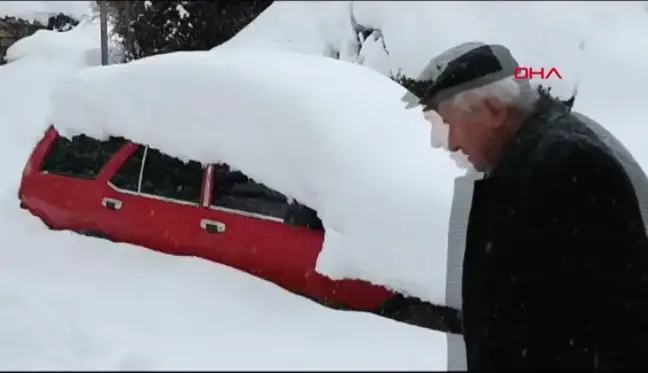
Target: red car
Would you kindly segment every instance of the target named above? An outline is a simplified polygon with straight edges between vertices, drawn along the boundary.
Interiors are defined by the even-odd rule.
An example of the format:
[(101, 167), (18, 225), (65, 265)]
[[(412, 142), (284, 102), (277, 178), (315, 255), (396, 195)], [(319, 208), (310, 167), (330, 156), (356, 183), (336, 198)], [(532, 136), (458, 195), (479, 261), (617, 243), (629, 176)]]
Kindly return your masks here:
[[(234, 171), (224, 164), (205, 165), (194, 161), (184, 162), (153, 148), (113, 137), (103, 142), (80, 134), (70, 139), (61, 137), (52, 126), (33, 151), (24, 169), (19, 194), (21, 206), (42, 219), (50, 228), (70, 230), (115, 241), (132, 243), (170, 254), (201, 257), (242, 270), (329, 306), (374, 312), (392, 318), (408, 322), (409, 312), (403, 310), (413, 304), (382, 287), (356, 280), (334, 281), (315, 272), (315, 264), (323, 242), (323, 229), (315, 212), (302, 205), (288, 202), (285, 196), (251, 180), (239, 171)], [(435, 308), (430, 319), (445, 321), (448, 317)], [(420, 325), (429, 324), (429, 319), (413, 322)]]
[(307, 207), (297, 204), (289, 204), (285, 196), (251, 180), (239, 171), (231, 171), (227, 165), (204, 165), (194, 161), (184, 162), (152, 148), (117, 138), (101, 141), (82, 135), (69, 139), (59, 136), (55, 129), (50, 128), (34, 150), (24, 170), (19, 194), (23, 207), (42, 219), (50, 228), (71, 230), (116, 241), (132, 243), (170, 254), (201, 257), (239, 269), (275, 283), (289, 290), (326, 303), (362, 310), (376, 310), (393, 294), (384, 288), (359, 281), (334, 281), (315, 272), (314, 267), (323, 242), (323, 232), (314, 213), (309, 215)]

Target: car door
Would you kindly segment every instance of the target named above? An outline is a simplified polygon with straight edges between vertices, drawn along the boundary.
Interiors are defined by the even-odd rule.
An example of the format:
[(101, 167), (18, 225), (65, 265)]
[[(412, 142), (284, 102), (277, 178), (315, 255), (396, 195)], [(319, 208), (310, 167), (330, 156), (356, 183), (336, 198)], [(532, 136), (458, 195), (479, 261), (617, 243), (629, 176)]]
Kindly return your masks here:
[(101, 190), (100, 174), (104, 167), (126, 142), (123, 138), (110, 138), (103, 141), (81, 135), (77, 135), (70, 138), (61, 137), (54, 129), (50, 129), (43, 140), (39, 144), (26, 170), (21, 188), (21, 197), (30, 210), (45, 221), (50, 227), (61, 229), (69, 229), (84, 233), (95, 232), (99, 229), (101, 210), (100, 200)]
[[(315, 273), (315, 264), (323, 242), (323, 231), (294, 227), (283, 222), (289, 208), (289, 203), (284, 195), (250, 179), (240, 171), (232, 170), (225, 164), (209, 165), (207, 170), (206, 197), (203, 202), (205, 223), (220, 227), (221, 233), (205, 231), (201, 233), (200, 244), (205, 256), (211, 259), (248, 272), (275, 283), (292, 291), (319, 299), (325, 298), (336, 291), (338, 284)], [(219, 235), (226, 238), (216, 243), (215, 238)]]
[(195, 255), (195, 239), (198, 233), (203, 231), (201, 227), (202, 214), (200, 210), (200, 205), (204, 168), (199, 162), (184, 162), (150, 147), (138, 145), (132, 154), (107, 182), (108, 187), (102, 201), (105, 213), (109, 217), (106, 230), (113, 239), (137, 244), (175, 255)]
[[(393, 294), (388, 289), (357, 280), (333, 280), (316, 272), (315, 267), (324, 240), (324, 230), (316, 212), (296, 202), (290, 203), (284, 195), (250, 179), (240, 171), (232, 170), (224, 163), (207, 167), (204, 198), (201, 202), (206, 220), (221, 227), (221, 233), (202, 234), (201, 244), (206, 255), (214, 260), (246, 271), (268, 280), (296, 293), (307, 296), (325, 304), (348, 307), (361, 310), (375, 310)], [(220, 235), (225, 238), (217, 243), (213, 240)]]

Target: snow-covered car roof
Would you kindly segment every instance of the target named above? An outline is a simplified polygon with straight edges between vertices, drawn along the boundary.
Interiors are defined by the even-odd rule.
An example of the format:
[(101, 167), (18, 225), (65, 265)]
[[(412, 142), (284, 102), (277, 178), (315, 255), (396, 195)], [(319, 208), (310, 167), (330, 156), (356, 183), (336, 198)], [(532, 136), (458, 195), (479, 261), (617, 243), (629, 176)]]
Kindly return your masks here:
[(224, 49), (207, 52), (181, 52), (151, 57), (126, 64), (87, 68), (58, 87), (52, 97), (52, 122), (63, 135), (71, 135), (81, 132), (100, 139), (115, 134), (158, 148), (176, 157), (209, 163), (226, 162), (256, 180), (317, 210), (326, 230), (325, 242), (316, 270), (335, 278), (358, 278), (385, 285), (439, 304), (445, 303), (447, 231), (454, 177), (461, 173), (445, 153), (430, 146), (430, 127), (418, 110), (404, 110), (401, 100), (406, 89), (369, 68), (323, 57), (290, 52)]

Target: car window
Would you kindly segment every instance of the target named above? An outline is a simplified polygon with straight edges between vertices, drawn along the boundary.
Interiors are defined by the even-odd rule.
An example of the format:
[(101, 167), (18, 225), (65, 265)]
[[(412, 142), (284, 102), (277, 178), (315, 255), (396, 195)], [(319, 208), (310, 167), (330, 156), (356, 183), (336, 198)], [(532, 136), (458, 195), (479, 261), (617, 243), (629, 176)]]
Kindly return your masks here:
[(229, 165), (223, 164), (214, 165), (212, 194), (211, 201), (211, 206), (224, 208), (281, 219), (284, 220), (288, 206), (288, 200), (284, 195), (267, 187), (260, 183), (256, 182), (248, 177), (240, 171), (230, 169)]
[(284, 222), (284, 223), (295, 226), (308, 228), (310, 229), (324, 231), (323, 224), (316, 211), (295, 201), (288, 206), (288, 208)]
[(142, 177), (141, 192), (147, 194), (169, 198), (177, 200), (198, 203), (200, 200), (204, 168), (199, 162), (193, 161), (184, 162), (181, 160), (163, 153), (156, 149), (149, 147), (145, 157)]
[(137, 150), (124, 164), (112, 178), (110, 181), (115, 186), (120, 189), (140, 193), (139, 184), (142, 164), (145, 148), (144, 146), (139, 146)]
[(185, 162), (162, 152), (155, 148), (140, 146), (138, 150), (131, 156), (114, 176), (111, 181), (116, 187), (121, 189), (153, 196), (163, 197), (167, 199), (178, 201), (196, 203), (200, 201), (204, 168), (201, 163), (194, 161)]
[(108, 140), (102, 141), (83, 135), (77, 135), (70, 139), (59, 136), (43, 163), (41, 171), (51, 174), (60, 175), (84, 179), (93, 179), (97, 177), (103, 167), (120, 148), (126, 143), (125, 139), (118, 137), (110, 137)]

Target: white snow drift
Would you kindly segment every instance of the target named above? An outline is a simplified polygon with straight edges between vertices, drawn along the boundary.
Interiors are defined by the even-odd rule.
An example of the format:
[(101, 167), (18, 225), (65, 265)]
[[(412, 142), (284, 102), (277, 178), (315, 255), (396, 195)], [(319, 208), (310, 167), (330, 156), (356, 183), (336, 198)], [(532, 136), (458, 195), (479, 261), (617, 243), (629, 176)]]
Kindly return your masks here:
[(247, 370), (347, 370), (446, 370), (446, 338), (444, 334), (399, 323), (368, 314), (330, 310), (269, 283), (227, 267), (194, 258), (169, 256), (133, 246), (88, 238), (68, 232), (49, 232), (37, 219), (18, 209), (14, 193), (3, 190), (1, 219), (3, 233), (13, 236), (12, 243), (0, 249), (0, 370)]
[(461, 173), (443, 151), (430, 148), (430, 128), (419, 111), (406, 111), (400, 99), (406, 91), (402, 87), (368, 68), (327, 58), (287, 52), (224, 49), (220, 51), (176, 53), (152, 57), (128, 64), (86, 69), (57, 88), (53, 96), (52, 123), (64, 134), (85, 133), (92, 136), (120, 135), (157, 148), (184, 159), (193, 159), (208, 163), (225, 162), (243, 171), (253, 178), (315, 209), (323, 221), (326, 231), (324, 248), (318, 260), (317, 270), (334, 278), (358, 278), (385, 285), (439, 304), (445, 303), (446, 253), (448, 225), (453, 178)]
[[(43, 33), (23, 40), (8, 52), (21, 57), (0, 68), (0, 156), (3, 161), (3, 177), (0, 181), (0, 234), (10, 238), (0, 248), (0, 370), (316, 370), (446, 370), (446, 335), (370, 315), (329, 310), (268, 283), (227, 267), (193, 258), (168, 256), (134, 246), (93, 239), (66, 232), (49, 231), (40, 221), (18, 207), (17, 192), (21, 171), (30, 152), (48, 125), (49, 95), (57, 82), (91, 61), (84, 58), (98, 46), (78, 42), (86, 38), (76, 33), (96, 34), (96, 25), (62, 33)], [(55, 55), (49, 45), (39, 45), (38, 40), (62, 46), (61, 55)], [(42, 58), (43, 50), (49, 48), (50, 58)]]

